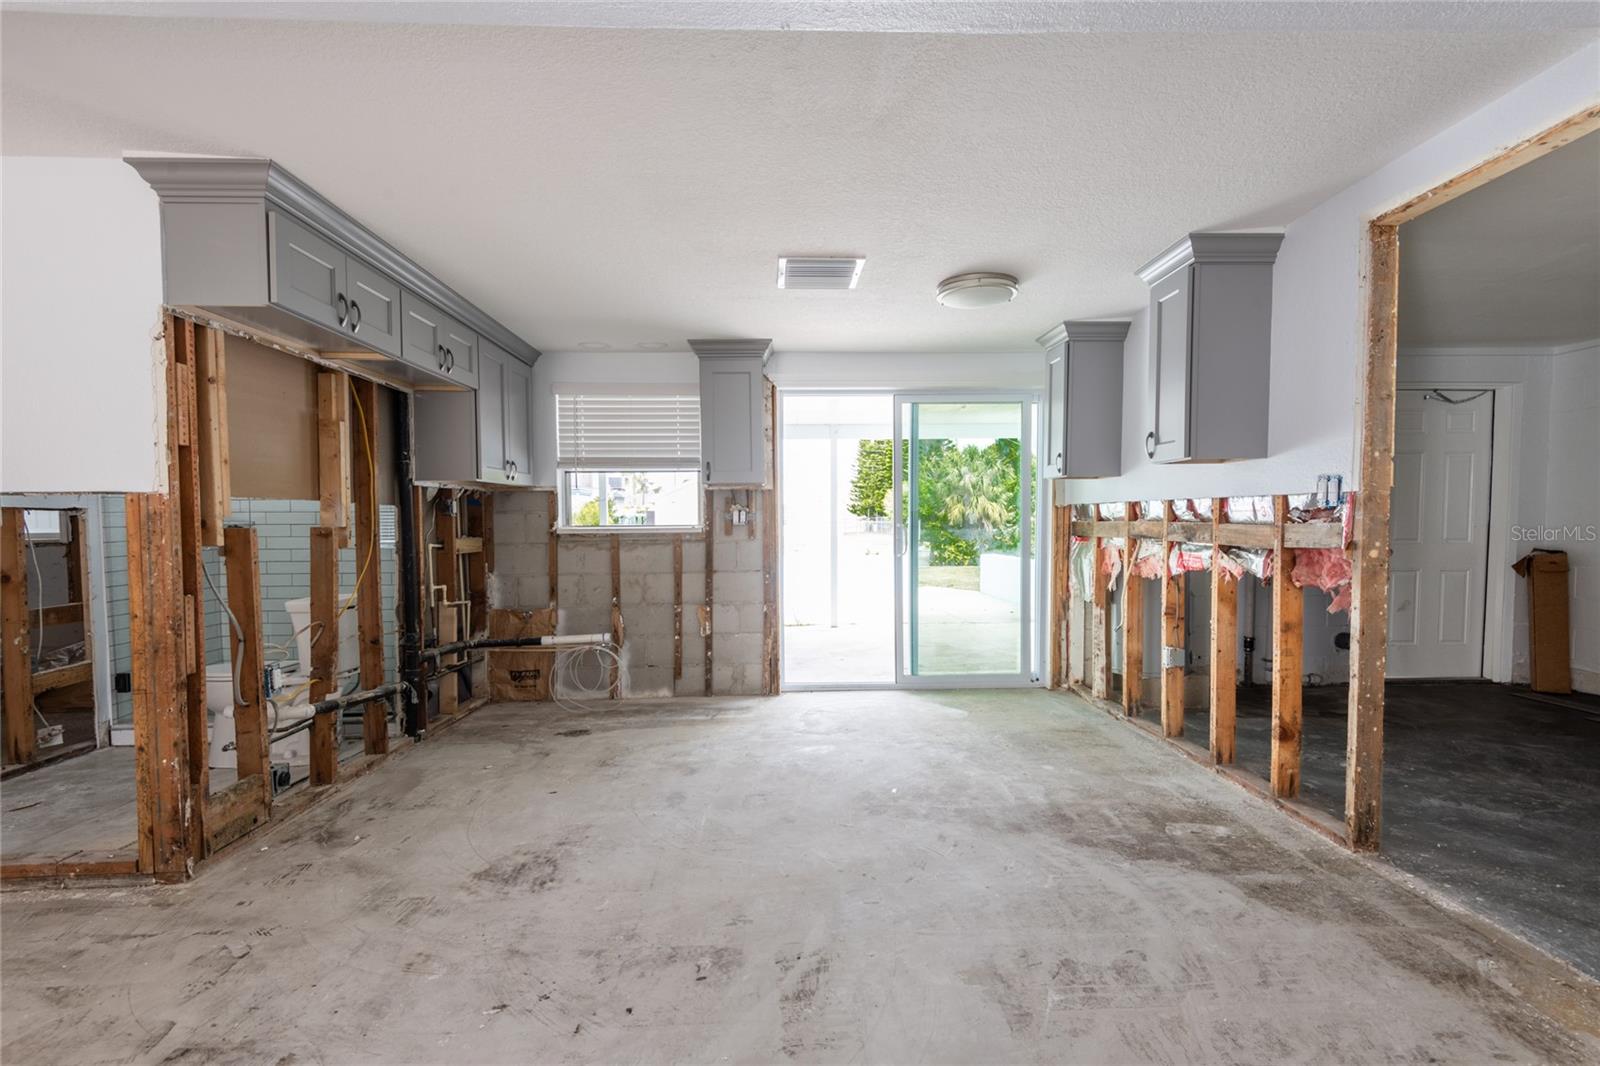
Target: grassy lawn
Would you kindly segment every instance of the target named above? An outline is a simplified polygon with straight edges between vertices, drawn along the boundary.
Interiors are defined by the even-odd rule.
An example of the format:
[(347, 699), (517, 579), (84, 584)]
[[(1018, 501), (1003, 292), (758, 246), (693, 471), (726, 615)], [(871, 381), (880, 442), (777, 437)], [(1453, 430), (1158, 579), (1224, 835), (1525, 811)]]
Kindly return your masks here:
[(979, 589), (979, 566), (919, 566), (917, 572), (919, 584), (925, 587), (938, 587), (976, 591)]

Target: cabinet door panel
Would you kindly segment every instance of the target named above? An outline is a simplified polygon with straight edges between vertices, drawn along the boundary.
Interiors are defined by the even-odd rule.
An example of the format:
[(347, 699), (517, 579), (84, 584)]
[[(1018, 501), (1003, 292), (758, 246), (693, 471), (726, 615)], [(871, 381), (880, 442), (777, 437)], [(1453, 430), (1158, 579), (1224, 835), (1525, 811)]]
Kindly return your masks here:
[(1047, 389), (1046, 393), (1044, 450), (1040, 460), (1044, 477), (1057, 478), (1065, 476), (1066, 414), (1067, 409), (1066, 396), (1067, 381), (1066, 364), (1067, 344), (1063, 343), (1050, 347), (1047, 358)]
[(401, 291), (399, 285), (358, 259), (350, 256), (347, 260), (347, 295), (350, 307), (347, 324), (354, 339), (366, 346), (395, 357), (401, 356)]
[(1190, 367), (1190, 313), (1193, 267), (1179, 270), (1153, 287), (1151, 309), (1152, 392), (1150, 436), (1146, 437), (1146, 454), (1156, 462), (1188, 458), (1188, 398)]
[(478, 338), (474, 332), (453, 319), (446, 317), (442, 320), (441, 343), (445, 346), (447, 361), (447, 376), (458, 383), (471, 387), (476, 386), (478, 379)]
[(306, 227), (278, 211), (269, 211), (268, 217), (271, 245), (271, 268), (269, 272), (269, 296), (273, 303), (328, 328), (343, 331), (347, 317), (346, 284), (346, 256), (344, 252)]
[(401, 333), (403, 358), (406, 362), (443, 375), (445, 363), (443, 343), (445, 316), (430, 304), (407, 291), (402, 294), (401, 304), (402, 310)]
[(531, 403), (532, 393), (531, 370), (514, 357), (507, 356), (504, 361), (504, 424), (505, 456), (512, 464), (511, 483), (521, 485), (533, 485), (531, 456)]
[(509, 480), (506, 464), (504, 398), (504, 377), (505, 361), (497, 351), (486, 346), (480, 354), (477, 399), (477, 420), (479, 475), (485, 481), (499, 482)]
[(702, 448), (706, 480), (709, 485), (758, 485), (764, 481), (765, 465), (762, 450), (762, 361), (758, 358), (701, 358), (701, 398)]

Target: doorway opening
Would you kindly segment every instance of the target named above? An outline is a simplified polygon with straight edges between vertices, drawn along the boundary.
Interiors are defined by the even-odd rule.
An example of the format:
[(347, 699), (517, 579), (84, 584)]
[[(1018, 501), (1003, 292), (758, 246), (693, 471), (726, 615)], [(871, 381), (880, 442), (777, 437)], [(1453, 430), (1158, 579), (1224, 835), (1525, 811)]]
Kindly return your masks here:
[(781, 396), (782, 530), (783, 675), (785, 688), (886, 686), (894, 682), (893, 466), (893, 400), (889, 393), (786, 393)]

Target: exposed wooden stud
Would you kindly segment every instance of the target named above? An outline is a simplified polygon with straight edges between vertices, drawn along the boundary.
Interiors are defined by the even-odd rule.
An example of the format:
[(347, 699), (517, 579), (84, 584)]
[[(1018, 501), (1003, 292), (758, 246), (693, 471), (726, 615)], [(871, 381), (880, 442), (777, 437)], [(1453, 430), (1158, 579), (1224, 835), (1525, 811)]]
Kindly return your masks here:
[(205, 855), (210, 856), (269, 820), (269, 811), (262, 797), (264, 781), (259, 775), (238, 780), (223, 791), (205, 796), (206, 821), (205, 828)]
[[(318, 475), (320, 514), (319, 523), (322, 527), (337, 530), (347, 530), (349, 525), (351, 491), (349, 401), (349, 377), (340, 371), (324, 371), (317, 374), (318, 402)], [(341, 544), (348, 539), (346, 534), (339, 537)]]
[(1302, 706), (1301, 692), (1303, 623), (1303, 593), (1294, 585), (1291, 574), (1294, 563), (1294, 549), (1284, 546), (1282, 533), (1288, 510), (1287, 496), (1274, 497), (1275, 523), (1279, 533), (1279, 544), (1275, 551), (1272, 576), (1273, 640), (1270, 783), (1275, 796), (1293, 798), (1298, 794), (1301, 762)]
[(89, 616), (85, 604), (81, 602), (71, 602), (38, 609), (31, 609), (29, 613), (30, 621), (37, 620), (40, 625), (47, 627), (63, 625), (88, 624)]
[[(1122, 618), (1123, 630), (1123, 680), (1122, 703), (1125, 714), (1131, 717), (1138, 715), (1142, 699), (1143, 663), (1143, 639), (1144, 589), (1143, 580), (1134, 574), (1133, 565), (1137, 549), (1136, 539), (1130, 536), (1125, 539), (1123, 572), (1124, 576)], [(1125, 506), (1131, 519), (1137, 505), (1131, 501)]]
[[(1213, 549), (1211, 576), (1209, 683), (1209, 746), (1214, 762), (1221, 765), (1232, 764), (1235, 758), (1236, 713), (1237, 627), (1237, 581), (1222, 564), (1223, 554), (1220, 546)], [(1214, 529), (1223, 523), (1224, 498), (1212, 499), (1212, 521)]]
[[(325, 527), (313, 527), (310, 531), (310, 622), (313, 632), (310, 698), (312, 703), (322, 700), (334, 690), (338, 664), (339, 581), (336, 530)], [(310, 734), (310, 784), (315, 787), (334, 784), (337, 770), (336, 714), (319, 714), (314, 716)]]
[(1090, 541), (1092, 573), (1091, 623), (1090, 627), (1091, 693), (1097, 699), (1109, 699), (1111, 678), (1109, 578), (1102, 564), (1101, 549), (1104, 541), (1098, 538)]
[(683, 677), (683, 609), (684, 604), (683, 565), (683, 536), (673, 538), (673, 623), (674, 627), (673, 674), (674, 682)]
[[(377, 545), (379, 525), (378, 486), (376, 482), (378, 386), (369, 380), (355, 379), (351, 387), (355, 413), (357, 443), (353, 459), (352, 482), (355, 538), (357, 611), (360, 682), (362, 689), (372, 689), (384, 684), (385, 673), (381, 600), (381, 554)], [(378, 755), (388, 753), (387, 703), (376, 700), (363, 708), (363, 743), (365, 755)]]
[(3, 731), (5, 764), (31, 763), (35, 755), (36, 729), (33, 717), (32, 624), (28, 607), (28, 571), (23, 530), (24, 514), (21, 508), (5, 507), (0, 516), (0, 637), (3, 641), (3, 654), (0, 658), (0, 679), (3, 683)]
[(226, 388), (226, 334), (216, 328), (199, 328), (196, 333), (196, 367), (195, 390), (197, 426), (196, 441), (200, 498), (201, 544), (218, 548), (224, 544), (223, 524), (231, 512), (231, 476)]
[(1392, 229), (1539, 158), (1600, 128), (1600, 106), (1588, 108), (1518, 143), (1476, 166), (1378, 216), (1373, 225)]
[(236, 759), (238, 782), (255, 776), (263, 798), (269, 805), (271, 799), (268, 724), (262, 687), (264, 653), (257, 530), (249, 527), (230, 527), (225, 530), (224, 556), (229, 607), (240, 628), (240, 633), (232, 637), (231, 661), (237, 666), (239, 685), (235, 709)]
[(773, 489), (764, 489), (759, 492), (763, 563), (763, 692), (767, 695), (777, 695), (780, 689), (781, 658), (780, 653), (781, 628), (778, 615), (779, 585), (777, 492)]
[[(1164, 548), (1161, 563), (1162, 612), (1163, 616), (1161, 662), (1162, 730), (1166, 737), (1181, 737), (1184, 729), (1184, 680), (1186, 651), (1185, 630), (1185, 601), (1186, 581), (1184, 575), (1171, 575), (1167, 552)], [(1168, 529), (1173, 521), (1173, 504), (1167, 500), (1164, 504), (1162, 541), (1165, 546)]]
[(713, 564), (715, 491), (708, 488), (705, 493), (705, 538), (704, 597), (701, 616), (704, 647), (704, 695), (713, 695), (714, 630), (713, 617), (714, 568)]
[(549, 530), (547, 549), (548, 605), (553, 609), (558, 608), (558, 586), (559, 566), (558, 533), (560, 522), (559, 503), (556, 492), (547, 492), (548, 502)]
[(611, 699), (619, 699), (621, 695), (620, 678), (620, 654), (624, 627), (620, 603), (621, 589), (621, 549), (620, 534), (612, 533), (610, 539), (611, 613), (612, 636), (619, 656), (612, 660), (609, 670), (609, 693)]
[(1057, 505), (1051, 505), (1051, 518), (1050, 592), (1048, 602), (1048, 646), (1049, 688), (1060, 688), (1064, 682), (1065, 607), (1067, 579), (1067, 552), (1065, 547), (1070, 536), (1070, 509)]
[[(58, 689), (86, 682), (93, 678), (93, 662), (85, 661), (36, 672), (31, 677), (29, 687), (33, 697)], [(27, 678), (27, 674), (23, 672), (22, 677)]]
[[(460, 689), (459, 674), (453, 670), (441, 674), (439, 680), (440, 714), (453, 717), (461, 712), (459, 699)], [(455, 607), (445, 605), (440, 608), (438, 623), (438, 636), (441, 645), (456, 642), (459, 638), (458, 614)], [(461, 657), (455, 653), (443, 657), (442, 666), (453, 667), (461, 663)]]
[[(171, 369), (182, 384), (168, 396), (168, 403), (177, 405), (177, 423), (189, 429), (180, 433), (176, 442), (177, 480), (172, 486), (181, 537), (180, 568), (183, 596), (184, 622), (182, 664), (185, 677), (189, 776), (193, 794), (202, 798), (209, 794), (209, 752), (205, 681), (205, 628), (200, 620), (203, 609), (202, 544), (203, 509), (202, 505), (201, 444), (205, 431), (199, 411), (199, 382), (196, 328), (191, 320), (173, 317), (167, 322), (176, 361)], [(196, 859), (204, 858), (204, 825), (199, 823), (190, 837)], [(203, 805), (197, 810), (203, 822)]]
[(1086, 650), (1081, 643), (1075, 655), (1072, 641), (1074, 626), (1085, 618), (1085, 613), (1077, 578), (1072, 566), (1072, 546), (1070, 536), (1063, 550), (1066, 570), (1063, 613), (1064, 620), (1062, 637), (1065, 662), (1066, 684), (1069, 688), (1076, 688), (1082, 685), (1084, 677), (1084, 654)]
[[(68, 620), (72, 622), (82, 621), (88, 625), (88, 615), (84, 608), (88, 599), (84, 590), (90, 586), (87, 570), (87, 553), (84, 549), (85, 524), (83, 511), (74, 509), (66, 514), (68, 537), (66, 545), (67, 607), (75, 607), (78, 611)], [(49, 612), (53, 608), (46, 608), (41, 625), (59, 624), (51, 622)]]
[(1372, 226), (1370, 244), (1367, 349), (1362, 388), (1363, 404), (1362, 445), (1359, 462), (1360, 491), (1353, 496), (1355, 545), (1352, 572), (1350, 675), (1347, 731), (1345, 820), (1349, 845), (1359, 850), (1377, 849), (1381, 835), (1382, 754), (1389, 590), (1390, 505), (1393, 481), (1397, 316), (1399, 280), (1398, 226)]
[[(183, 633), (182, 590), (180, 570), (181, 539), (176, 505), (170, 496), (159, 494), (131, 494), (126, 497), (130, 645), (133, 694), (137, 810), (140, 870), (167, 881), (183, 880), (195, 851), (192, 842), (196, 798), (192, 792), (189, 771), (185, 678), (178, 671)], [(176, 466), (169, 448), (169, 468)]]

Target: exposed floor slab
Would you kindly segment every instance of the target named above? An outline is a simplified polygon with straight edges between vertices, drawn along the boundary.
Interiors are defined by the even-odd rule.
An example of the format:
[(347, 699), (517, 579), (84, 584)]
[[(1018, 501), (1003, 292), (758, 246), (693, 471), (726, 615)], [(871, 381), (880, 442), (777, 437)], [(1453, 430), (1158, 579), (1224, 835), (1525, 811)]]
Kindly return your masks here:
[[(1593, 886), (1600, 885), (1600, 778), (1593, 769), (1600, 752), (1600, 701), (1582, 695), (1554, 703), (1531, 699), (1525, 688), (1470, 681), (1429, 683), (1393, 682), (1386, 686), (1383, 855), (1397, 867), (1420, 878), (1600, 978), (1600, 912), (1595, 908)], [(1345, 685), (1305, 688), (1300, 800), (1343, 822), (1347, 693)], [(1265, 686), (1239, 690), (1236, 764), (1264, 779), (1270, 768), (1270, 690)], [(1203, 709), (1187, 714), (1185, 736), (1205, 747), (1209, 717)]]
[(555, 1061), (715, 1060), (896, 1061), (1600, 1061), (1600, 986), (1488, 925), (1434, 906), (1371, 861), (1342, 852), (1226, 781), (1073, 698), (1041, 691), (889, 692), (598, 704), (581, 715), (524, 703), (489, 707), (211, 865), (198, 881), (180, 887), (6, 891), (1, 908), (4, 1061)]

